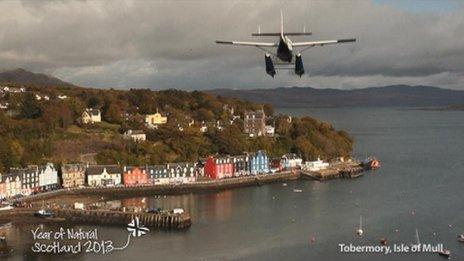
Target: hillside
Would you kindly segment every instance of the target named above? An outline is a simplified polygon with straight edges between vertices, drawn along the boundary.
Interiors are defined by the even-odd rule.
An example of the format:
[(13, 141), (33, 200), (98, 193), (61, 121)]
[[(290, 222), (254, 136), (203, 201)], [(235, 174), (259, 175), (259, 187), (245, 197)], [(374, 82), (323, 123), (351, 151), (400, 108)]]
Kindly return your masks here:
[(70, 84), (52, 76), (46, 75), (47, 74), (33, 73), (20, 68), (17, 69), (0, 72), (0, 84), (5, 85), (11, 84), (16, 85), (41, 86), (69, 87), (73, 87), (75, 85)]
[(451, 90), (427, 86), (418, 86), (396, 85), (395, 86), (375, 87), (351, 90), (325, 89), (317, 89), (309, 87), (301, 87), (266, 89), (240, 90), (220, 89), (210, 90), (209, 93), (226, 97), (234, 97), (260, 103), (269, 103), (277, 107), (376, 107), (430, 107), (447, 106), (453, 104), (464, 104), (464, 91)]
[[(274, 115), (272, 106), (255, 103), (233, 98), (220, 98), (204, 92), (195, 91), (191, 92), (175, 90), (153, 91), (147, 89), (115, 90), (106, 90), (76, 87), (39, 86), (35, 84), (26, 88), (25, 92), (0, 92), (0, 104), (6, 105), (0, 110), (0, 172), (4, 172), (7, 168), (50, 162), (57, 164), (79, 162), (94, 162), (102, 164), (129, 164), (138, 165), (188, 161), (192, 162), (211, 154), (227, 154), (234, 155), (264, 149), (271, 156), (279, 156), (291, 152), (297, 153), (306, 159), (313, 159), (319, 156), (326, 158), (349, 155), (352, 150), (352, 140), (346, 132), (335, 130), (330, 124), (308, 117), (290, 119), (284, 115)], [(267, 123), (275, 126), (275, 136), (251, 138), (244, 133), (243, 115), (246, 110), (257, 110), (263, 108), (267, 118)], [(90, 124), (83, 124), (79, 119), (87, 107), (101, 110), (101, 122)], [(154, 129), (145, 125), (145, 115), (154, 113), (158, 111), (167, 117), (167, 122)], [(146, 135), (146, 141), (138, 142), (123, 138), (123, 133), (130, 129), (143, 131)], [(202, 126), (208, 127), (206, 131), (201, 131)]]

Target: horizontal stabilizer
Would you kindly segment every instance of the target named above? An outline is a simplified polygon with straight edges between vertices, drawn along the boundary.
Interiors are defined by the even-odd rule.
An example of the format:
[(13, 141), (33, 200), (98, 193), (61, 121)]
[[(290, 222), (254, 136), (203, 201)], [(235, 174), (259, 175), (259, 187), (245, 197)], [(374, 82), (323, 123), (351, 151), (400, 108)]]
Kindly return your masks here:
[(214, 41), (218, 44), (224, 44), (233, 45), (246, 46), (265, 47), (275, 47), (278, 45), (275, 43), (257, 42), (251, 42), (233, 41), (228, 41), (216, 40), (218, 41)]
[[(284, 35), (289, 36), (308, 36), (313, 34), (310, 32), (291, 32), (289, 33), (284, 33)], [(253, 33), (250, 35), (255, 36), (279, 36), (282, 34), (278, 33)]]

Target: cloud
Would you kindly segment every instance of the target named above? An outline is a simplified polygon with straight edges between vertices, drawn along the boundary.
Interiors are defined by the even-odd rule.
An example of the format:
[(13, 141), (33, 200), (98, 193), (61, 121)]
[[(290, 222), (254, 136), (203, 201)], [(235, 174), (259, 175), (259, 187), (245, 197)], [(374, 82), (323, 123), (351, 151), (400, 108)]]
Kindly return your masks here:
[[(223, 87), (240, 88), (253, 88), (297, 85), (302, 86), (349, 88), (401, 83), (437, 85), (450, 88), (463, 89), (464, 47), (464, 28), (463, 5), (456, 5), (454, 10), (435, 12), (410, 12), (396, 6), (365, 1), (347, 1), (107, 1), (0, 1), (0, 56), (3, 68), (20, 67), (53, 74), (63, 79), (85, 86), (127, 88), (134, 87), (200, 89)], [(315, 34), (309, 39), (358, 38), (358, 43), (311, 48), (302, 55), (308, 75), (300, 78), (286, 71), (280, 71), (274, 80), (266, 75), (264, 69), (264, 54), (256, 48), (220, 46), (214, 43), (215, 39), (249, 40), (259, 24), (262, 31), (278, 31), (280, 8), (285, 14), (285, 29), (293, 31), (301, 30), (304, 24)], [(294, 41), (305, 39), (293, 37)]]

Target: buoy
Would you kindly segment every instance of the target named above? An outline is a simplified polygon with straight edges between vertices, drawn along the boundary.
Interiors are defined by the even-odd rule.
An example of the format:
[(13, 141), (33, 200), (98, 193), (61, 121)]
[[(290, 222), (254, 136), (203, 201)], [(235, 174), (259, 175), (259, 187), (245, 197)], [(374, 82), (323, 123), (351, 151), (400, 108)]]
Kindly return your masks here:
[(360, 238), (363, 234), (363, 230), (362, 229), (358, 229), (356, 232), (356, 233)]

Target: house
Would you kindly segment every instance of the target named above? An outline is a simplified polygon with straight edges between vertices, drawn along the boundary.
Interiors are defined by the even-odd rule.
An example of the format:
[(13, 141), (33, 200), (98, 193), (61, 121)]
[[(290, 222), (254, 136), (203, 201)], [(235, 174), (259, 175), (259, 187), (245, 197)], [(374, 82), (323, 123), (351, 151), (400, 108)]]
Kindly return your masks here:
[(3, 176), (0, 172), (0, 200), (2, 200), (6, 198), (7, 196), (6, 184), (3, 179)]
[(47, 163), (47, 165), (38, 167), (39, 173), (39, 186), (40, 190), (45, 191), (58, 188), (59, 187), (58, 174), (57, 170), (54, 167), (53, 163)]
[(22, 194), (22, 183), (19, 175), (14, 173), (7, 173), (9, 174), (2, 175), (2, 183), (5, 183), (4, 187), (5, 197), (7, 198)]
[(261, 150), (260, 150), (255, 153), (250, 155), (249, 158), (249, 168), (250, 174), (254, 175), (261, 174), (269, 173), (269, 165), (268, 158), (265, 152)]
[(166, 164), (162, 165), (157, 165), (147, 166), (146, 169), (148, 173), (148, 175), (149, 183), (156, 184), (169, 184), (170, 182), (170, 178)]
[(319, 158), (315, 161), (306, 161), (302, 168), (305, 170), (313, 171), (317, 171), (321, 170), (326, 169), (329, 167), (329, 163), (324, 162), (318, 157)]
[(268, 136), (273, 137), (275, 133), (275, 129), (274, 127), (270, 125), (266, 125), (265, 128), (265, 135)]
[(121, 184), (121, 168), (117, 165), (88, 165), (86, 169), (86, 173), (87, 183), (90, 186), (113, 186)]
[(234, 168), (233, 166), (234, 177), (235, 176), (241, 176), (248, 175), (250, 174), (249, 169), (249, 159), (248, 155), (239, 155), (237, 156), (233, 156), (232, 159)]
[(158, 125), (165, 124), (167, 123), (167, 118), (157, 111), (155, 114), (149, 114), (145, 115), (145, 122), (147, 127), (152, 128), (157, 128)]
[(6, 102), (2, 102), (1, 104), (0, 102), (0, 109), (6, 109), (4, 110), (8, 109), (9, 105), (10, 104)]
[(250, 136), (251, 137), (256, 137), (264, 135), (266, 133), (265, 126), (265, 118), (266, 120), (265, 114), (263, 110), (260, 110), (256, 111), (246, 111), (244, 115), (244, 132)]
[(273, 158), (271, 159), (270, 160), (270, 170), (272, 173), (279, 172), (283, 170), (282, 163), (282, 162), (281, 158)]
[(283, 155), (281, 159), (282, 161), (282, 165), (283, 169), (287, 169), (288, 170), (292, 169), (301, 168), (303, 159), (296, 154), (294, 153), (289, 153), (284, 155)]
[(170, 183), (187, 183), (194, 182), (196, 179), (196, 170), (195, 163), (169, 163), (165, 165), (167, 166), (166, 167), (170, 177)]
[(63, 164), (61, 168), (62, 178), (62, 186), (65, 188), (70, 188), (84, 186), (85, 184), (85, 171), (86, 169), (84, 164)]
[(204, 168), (205, 177), (206, 176), (212, 179), (220, 179), (228, 177), (232, 177), (234, 174), (234, 164), (232, 158), (228, 157), (215, 157), (211, 156), (206, 159), (205, 165)]
[(124, 139), (131, 139), (136, 142), (143, 141), (147, 140), (146, 139), (146, 134), (141, 130), (128, 130), (123, 134)]
[(148, 174), (146, 170), (146, 168), (132, 167), (128, 166), (124, 166), (122, 179), (125, 186), (131, 186), (135, 185), (148, 184), (149, 182)]
[(81, 122), (84, 124), (90, 124), (97, 123), (101, 122), (101, 113), (99, 109), (94, 109), (88, 108), (82, 113), (81, 118)]

